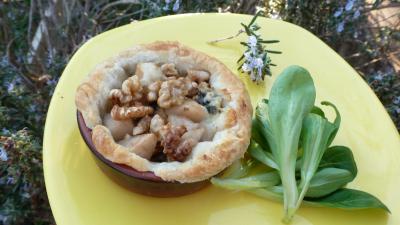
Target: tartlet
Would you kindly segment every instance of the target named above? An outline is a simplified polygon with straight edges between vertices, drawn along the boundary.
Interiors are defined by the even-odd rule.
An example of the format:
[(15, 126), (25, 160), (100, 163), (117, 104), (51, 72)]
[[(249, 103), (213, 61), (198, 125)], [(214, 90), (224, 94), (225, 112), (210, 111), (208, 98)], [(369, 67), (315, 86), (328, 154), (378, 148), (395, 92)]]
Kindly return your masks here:
[(252, 108), (248, 94), (243, 84), (225, 65), (214, 58), (176, 42), (156, 42), (149, 44), (138, 45), (98, 65), (77, 89), (75, 101), (78, 110), (82, 115), (86, 126), (92, 130), (92, 141), (97, 151), (108, 160), (119, 164), (123, 164), (142, 172), (151, 172), (164, 181), (186, 183), (202, 181), (216, 175), (244, 154), (250, 141)]

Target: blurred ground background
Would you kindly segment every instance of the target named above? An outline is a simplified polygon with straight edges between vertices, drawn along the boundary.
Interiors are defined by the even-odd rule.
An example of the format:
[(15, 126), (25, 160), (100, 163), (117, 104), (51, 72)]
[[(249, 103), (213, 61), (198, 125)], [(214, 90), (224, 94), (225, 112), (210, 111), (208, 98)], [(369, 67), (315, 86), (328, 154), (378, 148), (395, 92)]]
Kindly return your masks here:
[(356, 0), (339, 1), (327, 0), (322, 1), (310, 0), (291, 1), (287, 0), (217, 0), (213, 1), (197, 0), (121, 0), (117, 1), (101, 0), (96, 1), (84, 0), (7, 0), (1, 0), (0, 5), (0, 225), (18, 224), (55, 224), (48, 203), (43, 179), (41, 154), (42, 148), (42, 137), (46, 113), (51, 96), (64, 67), (74, 52), (84, 43), (98, 33), (135, 21), (173, 14), (196, 12), (227, 12), (253, 14), (258, 10), (263, 10), (266, 17), (285, 20), (306, 28), (327, 43), (352, 65), (376, 93), (392, 118), (398, 129), (400, 128), (400, 1)]

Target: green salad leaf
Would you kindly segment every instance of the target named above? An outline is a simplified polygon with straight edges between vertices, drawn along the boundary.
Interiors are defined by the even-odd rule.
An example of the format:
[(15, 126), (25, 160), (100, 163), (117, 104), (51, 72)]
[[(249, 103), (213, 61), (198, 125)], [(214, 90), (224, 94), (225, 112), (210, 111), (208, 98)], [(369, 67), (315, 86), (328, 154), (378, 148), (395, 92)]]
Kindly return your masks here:
[(302, 142), (303, 154), (301, 161), (301, 174), (300, 191), (300, 195), (297, 202), (297, 208), (299, 207), (302, 201), (308, 190), (311, 180), (318, 168), (318, 166), (327, 147), (331, 137), (337, 130), (335, 124), (330, 123), (327, 119), (316, 114), (311, 113), (303, 120), (303, 126), (301, 138)]
[(354, 180), (358, 172), (352, 152), (347, 146), (330, 146), (338, 132), (341, 122), (341, 116), (336, 106), (330, 102), (324, 101), (320, 105), (332, 107), (336, 114), (336, 118), (331, 123), (326, 117), (322, 108), (314, 105), (316, 95), (313, 81), (310, 75), (304, 68), (297, 66), (290, 66), (282, 72), (273, 85), (271, 90), (269, 99), (264, 99), (258, 104), (252, 124), (252, 135), (250, 144), (245, 158), (236, 162), (226, 170), (223, 176), (210, 180), (215, 185), (227, 189), (245, 191), (264, 198), (284, 203), (284, 222), (290, 222), (294, 214), (302, 203), (313, 206), (319, 206), (346, 209), (358, 209), (377, 208), (391, 212), (381, 201), (372, 195), (362, 191), (344, 188), (349, 182)]
[(248, 174), (249, 174), (250, 170), (254, 167), (254, 161), (255, 160), (242, 158), (242, 159), (237, 160), (230, 166), (225, 170), (222, 176), (222, 178), (232, 178), (234, 179), (243, 177)]
[(311, 111), (311, 113), (319, 115), (324, 118), (325, 118), (325, 114), (321, 108), (316, 106), (314, 106)]
[(334, 168), (324, 168), (316, 173), (312, 178), (310, 182), (309, 187), (306, 192), (305, 197), (320, 197), (325, 196), (331, 193), (344, 186), (353, 180), (353, 176), (350, 171), (344, 169)]
[(343, 188), (336, 191), (329, 195), (319, 198), (307, 198), (306, 201), (308, 205), (315, 206), (321, 206), (334, 208), (347, 209), (371, 209), (373, 208), (382, 209), (390, 213), (390, 211), (387, 206), (374, 196), (368, 193), (358, 190)]
[(265, 142), (268, 146), (269, 147), (265, 146), (264, 149), (267, 150), (271, 151), (271, 149), (276, 148), (275, 145), (275, 141), (273, 137), (271, 127), (270, 125), (268, 111), (269, 113), (269, 107), (268, 105), (269, 103), (267, 99), (263, 99), (257, 106), (255, 116), (255, 118), (252, 123), (256, 125), (253, 133), (256, 132), (260, 134), (251, 135), (253, 136), (258, 143), (265, 145), (261, 138), (262, 136), (265, 141)]
[(275, 171), (271, 172), (265, 173), (249, 176), (244, 178), (237, 178), (239, 179), (231, 178), (223, 179), (215, 177), (211, 179), (212, 184), (221, 187), (232, 190), (243, 190), (257, 188), (271, 187), (280, 183), (279, 173)]
[(248, 151), (251, 156), (259, 161), (264, 164), (272, 168), (279, 170), (279, 168), (273, 156), (270, 152), (264, 150), (255, 140), (251, 140), (250, 147), (249, 145)]
[(323, 105), (330, 106), (334, 109), (336, 114), (336, 118), (335, 118), (334, 122), (333, 122), (336, 128), (334, 132), (333, 131), (329, 140), (328, 145), (330, 145), (335, 137), (339, 129), (341, 121), (341, 117), (339, 112), (336, 106), (333, 104), (327, 101), (324, 101), (320, 103)]
[(262, 123), (258, 122), (258, 120), (257, 119), (253, 119), (252, 124), (252, 128), (251, 139), (257, 143), (261, 148), (269, 152), (271, 152), (268, 141), (267, 140), (264, 136), (263, 133)]
[(290, 221), (294, 214), (297, 208), (296, 204), (299, 196), (297, 186), (295, 175), (295, 168), (300, 134), (304, 118), (309, 114), (314, 105), (316, 94), (315, 88), (311, 77), (307, 70), (299, 66), (290, 66), (284, 70), (280, 76), (276, 80), (272, 87), (268, 104), (268, 113), (269, 119), (267, 125), (269, 125), (271, 134), (267, 136), (268, 143), (274, 143), (271, 147), (273, 157), (276, 161), (279, 168), (284, 194), (284, 213), (285, 211), (284, 221)]
[[(351, 189), (345, 188), (341, 188), (330, 194), (323, 197), (317, 198), (307, 198), (303, 201), (305, 205), (317, 207), (324, 207), (344, 209), (348, 210), (371, 209), (381, 209), (390, 213), (390, 211), (388, 207), (376, 197), (368, 193), (358, 190)], [(245, 191), (263, 198), (274, 201), (281, 202), (283, 201), (282, 187), (274, 186), (275, 187), (251, 189)]]
[(353, 180), (356, 176), (358, 171), (357, 168), (352, 152), (348, 147), (342, 146), (332, 146), (327, 149), (324, 154), (319, 165), (319, 168), (328, 168), (330, 167), (344, 169), (350, 171), (353, 177)]

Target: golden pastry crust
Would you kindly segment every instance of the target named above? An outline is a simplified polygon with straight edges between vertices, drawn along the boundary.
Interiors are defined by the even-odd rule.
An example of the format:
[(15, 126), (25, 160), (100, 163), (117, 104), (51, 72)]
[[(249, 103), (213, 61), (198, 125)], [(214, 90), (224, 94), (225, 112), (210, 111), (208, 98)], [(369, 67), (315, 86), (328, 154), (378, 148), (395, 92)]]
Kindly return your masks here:
[[(127, 50), (97, 66), (85, 81), (78, 87), (75, 100), (77, 108), (82, 114), (87, 126), (92, 129), (92, 139), (97, 150), (108, 159), (116, 163), (126, 164), (139, 171), (152, 171), (156, 175), (167, 181), (194, 182), (207, 179), (223, 170), (233, 162), (243, 156), (250, 141), (252, 108), (249, 96), (242, 82), (223, 64), (214, 58), (190, 48), (182, 45), (177, 42), (156, 42), (149, 44), (139, 45)], [(122, 82), (135, 73), (136, 65), (143, 62), (152, 62), (158, 64), (175, 63), (177, 71), (202, 70), (210, 72), (209, 81), (212, 88), (225, 96), (229, 96), (229, 101), (225, 102), (220, 116), (216, 117), (220, 121), (214, 121), (216, 130), (212, 140), (199, 142), (192, 150), (191, 155), (183, 162), (152, 162), (137, 155), (115, 141), (108, 128), (102, 125), (102, 118), (107, 109), (107, 101), (110, 90), (121, 87)]]

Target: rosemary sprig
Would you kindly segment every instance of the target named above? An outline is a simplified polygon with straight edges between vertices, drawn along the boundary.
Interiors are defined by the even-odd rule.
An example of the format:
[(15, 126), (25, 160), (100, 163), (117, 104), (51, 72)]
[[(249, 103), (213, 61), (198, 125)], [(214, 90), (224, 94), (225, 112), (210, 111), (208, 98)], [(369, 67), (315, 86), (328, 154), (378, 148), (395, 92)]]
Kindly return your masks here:
[(260, 16), (262, 12), (260, 10), (252, 19), (249, 24), (240, 23), (243, 28), (239, 30), (237, 34), (232, 36), (215, 40), (208, 42), (210, 44), (214, 44), (218, 42), (227, 40), (232, 39), (237, 37), (243, 33), (246, 33), (248, 37), (248, 42), (240, 42), (240, 44), (246, 47), (246, 49), (237, 62), (239, 66), (238, 65), (238, 70), (245, 73), (249, 75), (252, 81), (259, 83), (264, 80), (265, 75), (271, 76), (270, 66), (277, 66), (271, 62), (270, 54), (280, 54), (283, 52), (270, 50), (266, 49), (266, 44), (271, 44), (280, 42), (277, 40), (264, 40), (258, 32), (262, 28), (256, 23), (256, 19)]

